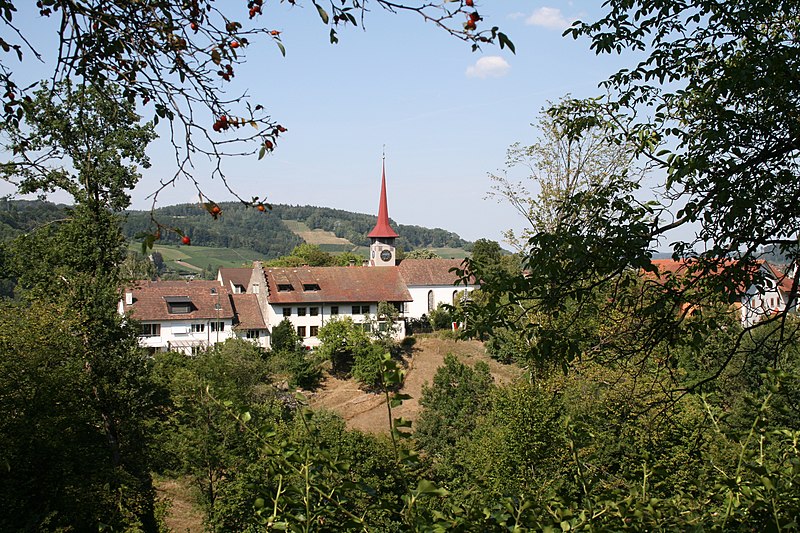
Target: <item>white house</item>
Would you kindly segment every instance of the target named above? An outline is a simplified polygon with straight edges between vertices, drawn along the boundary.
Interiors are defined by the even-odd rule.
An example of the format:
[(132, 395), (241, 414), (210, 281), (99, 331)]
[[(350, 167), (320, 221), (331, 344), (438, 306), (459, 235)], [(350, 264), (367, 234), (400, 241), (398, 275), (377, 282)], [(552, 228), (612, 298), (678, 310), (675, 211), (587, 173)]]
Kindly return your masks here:
[[(733, 296), (731, 303), (743, 327), (750, 327), (763, 319), (784, 312), (792, 299), (790, 311), (797, 312), (797, 295), (792, 296), (793, 275), (788, 275), (765, 261), (760, 261), (757, 266), (758, 270), (756, 277), (763, 279), (763, 283), (751, 283), (748, 287), (741, 286)], [(665, 275), (673, 275), (681, 277), (689, 274), (689, 268), (686, 261), (675, 261), (671, 259), (652, 260), (662, 278)]]
[(132, 287), (125, 290), (124, 297), (119, 306), (120, 313), (128, 315), (141, 323), (140, 344), (153, 351), (179, 351), (189, 354), (196, 352), (218, 342), (223, 342), (234, 335), (233, 327), (235, 315), (229, 290), (216, 281), (139, 281)]

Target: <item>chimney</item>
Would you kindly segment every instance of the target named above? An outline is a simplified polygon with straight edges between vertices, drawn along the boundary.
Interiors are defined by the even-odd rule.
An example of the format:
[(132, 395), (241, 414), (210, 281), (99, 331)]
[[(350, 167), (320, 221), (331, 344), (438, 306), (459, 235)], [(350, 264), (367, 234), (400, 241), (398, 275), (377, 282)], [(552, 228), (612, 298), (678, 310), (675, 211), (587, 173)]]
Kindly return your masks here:
[(355, 259), (350, 259), (349, 261), (349, 265), (350, 267), (354, 267), (355, 265)]

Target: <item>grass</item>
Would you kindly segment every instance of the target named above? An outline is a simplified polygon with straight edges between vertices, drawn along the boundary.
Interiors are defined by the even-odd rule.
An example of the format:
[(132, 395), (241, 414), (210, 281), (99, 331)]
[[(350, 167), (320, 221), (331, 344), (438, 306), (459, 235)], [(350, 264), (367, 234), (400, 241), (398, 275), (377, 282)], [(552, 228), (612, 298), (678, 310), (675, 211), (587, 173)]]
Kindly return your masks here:
[(346, 239), (338, 237), (332, 232), (319, 229), (311, 230), (303, 221), (283, 220), (284, 224), (294, 233), (303, 239), (306, 243), (320, 245), (337, 245), (345, 247), (348, 246), (352, 248), (353, 244)]
[[(180, 271), (195, 270), (180, 263), (193, 266), (201, 270), (209, 266), (215, 268), (220, 267), (224, 268), (233, 267), (252, 266), (252, 261), (265, 259), (262, 254), (253, 250), (237, 248), (223, 248), (199, 246), (163, 245), (154, 245), (152, 252), (160, 252), (169, 269)], [(129, 248), (136, 251), (141, 252), (141, 246), (137, 243), (129, 243)]]

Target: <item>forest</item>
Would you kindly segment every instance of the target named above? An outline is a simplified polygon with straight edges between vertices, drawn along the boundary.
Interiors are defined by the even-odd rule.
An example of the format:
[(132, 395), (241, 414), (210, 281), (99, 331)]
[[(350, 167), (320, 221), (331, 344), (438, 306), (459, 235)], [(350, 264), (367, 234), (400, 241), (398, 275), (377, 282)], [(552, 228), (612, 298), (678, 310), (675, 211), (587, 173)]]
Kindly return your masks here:
[[(262, 212), (234, 202), (219, 203), (221, 214), (217, 220), (211, 218), (203, 207), (193, 204), (159, 207), (152, 212), (128, 210), (123, 214), (123, 234), (131, 241), (141, 241), (140, 235), (150, 229), (154, 219), (178, 228), (196, 245), (226, 248), (246, 248), (262, 253), (265, 259), (274, 259), (287, 255), (303, 241), (284, 224), (282, 220), (293, 220), (305, 222), (310, 229), (323, 229), (348, 240), (355, 246), (370, 244), (367, 235), (375, 224), (376, 216), (349, 212), (337, 209), (307, 206), (271, 205), (270, 211)], [(40, 201), (14, 200), (3, 198), (0, 202), (0, 240), (7, 240), (64, 216), (66, 206)], [(434, 247), (467, 248), (470, 244), (454, 233), (441, 229), (431, 229), (418, 226), (392, 223), (400, 236), (396, 245), (407, 250)], [(182, 238), (178, 233), (165, 231), (158, 242), (168, 244), (179, 244)]]
[[(192, 110), (207, 108), (215, 115), (214, 132), (231, 129), (256, 154), (273, 150), (281, 129), (261, 107), (222, 98), (213, 79), (230, 77), (248, 36), (215, 0), (165, 1), (47, 2), (37, 5), (43, 24), (61, 17), (61, 47), (52, 78), (33, 88), (16, 87), (14, 67), (29, 49), (4, 34), (2, 63), (5, 158), (0, 173), (21, 194), (65, 191), (74, 201), (56, 214), (31, 203), (42, 223), (26, 224), (3, 214), (5, 240), (0, 247), (0, 267), (14, 297), (0, 300), (0, 531), (165, 531), (170, 503), (158, 498), (156, 487), (164, 478), (189, 480), (209, 531), (791, 531), (800, 529), (800, 324), (797, 313), (800, 207), (798, 94), (800, 7), (795, 1), (753, 0), (737, 4), (694, 0), (608, 2), (599, 20), (574, 23), (564, 34), (587, 41), (596, 54), (622, 53), (632, 63), (608, 77), (598, 98), (565, 97), (543, 110), (536, 144), (509, 148), (509, 165), (526, 165), (539, 194), (495, 175), (495, 192), (529, 224), (522, 234), (507, 235), (519, 252), (511, 257), (484, 241), (456, 274), (481, 285), (469, 300), (431, 312), (429, 335), (481, 340), (489, 356), (518, 368), (521, 377), (505, 385), (494, 382), (484, 363), (468, 364), (449, 354), (420, 395), (421, 410), (415, 424), (395, 414), (410, 398), (401, 391), (405, 367), (419, 336), (395, 342), (389, 332), (399, 317), (388, 303), (378, 311), (387, 328), (368, 331), (346, 320), (331, 320), (320, 331), (321, 347), (305, 351), (288, 322), (272, 325), (271, 349), (265, 353), (246, 341), (228, 342), (191, 357), (173, 353), (148, 354), (137, 346), (138, 324), (117, 312), (120, 289), (133, 280), (122, 267), (127, 255), (124, 215), (143, 169), (152, 165), (144, 150), (155, 137), (154, 120), (171, 122), (178, 155), (223, 157), (234, 141), (212, 139), (201, 148)], [(306, 397), (327, 376), (351, 379), (384, 401), (387, 431), (379, 437), (351, 430), (334, 414), (310, 409)], [(409, 11), (466, 43), (514, 47), (499, 28), (485, 29), (472, 0), (416, 5), (375, 0), (369, 5)], [(277, 220), (258, 197), (240, 202), (242, 215), (201, 195), (197, 240), (211, 238), (225, 215)], [(359, 0), (312, 5), (333, 41), (340, 23), (357, 26), (367, 7)], [(145, 244), (186, 237), (187, 228), (155, 216), (135, 229)], [(752, 323), (741, 321), (742, 297), (779, 290), (784, 302)], [(766, 276), (763, 261), (766, 248), (786, 260), (777, 280)], [(642, 175), (663, 176), (661, 196), (644, 201)], [(652, 259), (665, 245), (682, 269), (665, 273)], [(11, 28), (14, 1), (4, 3), (0, 18)], [(261, 14), (262, 1), (248, 3), (251, 20)], [(229, 107), (243, 105), (245, 131)], [(156, 115), (148, 122), (139, 113), (149, 102)], [(452, 321), (463, 325), (457, 332), (440, 330)], [(281, 39), (264, 25), (255, 31)]]

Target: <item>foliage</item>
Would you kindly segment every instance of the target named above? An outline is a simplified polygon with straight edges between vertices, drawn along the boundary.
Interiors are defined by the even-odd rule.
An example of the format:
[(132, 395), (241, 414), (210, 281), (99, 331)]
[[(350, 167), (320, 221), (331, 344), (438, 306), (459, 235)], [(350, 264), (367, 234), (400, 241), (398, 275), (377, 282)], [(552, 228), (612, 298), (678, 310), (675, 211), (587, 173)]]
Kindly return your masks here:
[[(598, 54), (630, 52), (636, 56), (634, 67), (620, 69), (603, 84), (608, 96), (583, 100), (566, 99), (547, 111), (569, 142), (602, 134), (607, 144), (629, 147), (633, 160), (644, 162), (650, 174), (665, 177), (653, 200), (643, 201), (642, 184), (623, 168), (609, 172), (600, 185), (559, 200), (557, 225), (530, 235), (523, 264), (525, 272), (482, 287), (497, 296), (485, 306), (472, 308), (473, 323), (498, 324), (509, 307), (522, 306), (517, 326), (527, 338), (550, 338), (549, 354), (562, 365), (581, 355), (573, 330), (556, 331), (538, 321), (541, 316), (558, 316), (574, 324), (582, 323), (585, 300), (592, 300), (592, 315), (620, 317), (627, 322), (622, 329), (606, 328), (593, 349), (617, 346), (617, 357), (655, 355), (660, 347), (690, 339), (699, 350), (703, 331), (713, 329), (725, 307), (740, 297), (743, 289), (765, 286), (764, 273), (756, 259), (767, 246), (775, 246), (789, 260), (796, 259), (800, 213), (796, 204), (777, 199), (794, 197), (798, 187), (797, 88), (789, 73), (796, 70), (798, 6), (792, 2), (755, 1), (733, 5), (703, 1), (650, 3), (638, 1), (606, 3), (604, 15), (596, 22), (577, 22), (566, 33), (575, 37), (587, 37)], [(669, 241), (674, 259), (689, 259), (683, 276), (657, 275), (652, 259), (655, 248)], [(738, 334), (722, 361), (735, 359), (743, 347), (749, 328)], [(690, 309), (714, 309), (715, 316), (702, 316), (682, 325)], [(797, 299), (798, 274), (794, 271), (787, 294), (791, 306)], [(754, 327), (772, 327), (784, 321), (779, 315)], [(651, 277), (640, 283), (634, 279), (641, 273)], [(715, 379), (718, 368), (704, 377)], [(478, 264), (472, 273), (481, 276)]]
[(318, 350), (323, 358), (332, 361), (332, 373), (348, 373), (357, 357), (368, 352), (371, 344), (370, 339), (360, 324), (356, 324), (349, 316), (331, 318), (326, 324), (319, 328), (318, 337), (321, 343)]
[(233, 471), (244, 466), (252, 455), (255, 442), (239, 430), (236, 420), (230, 417), (225, 406), (241, 411), (246, 408), (262, 422), (281, 417), (281, 405), (269, 383), (266, 364), (258, 347), (242, 339), (230, 339), (191, 358), (179, 353), (158, 354), (155, 360), (154, 378), (168, 391), (167, 409), (159, 425), (158, 446), (163, 455), (161, 468), (168, 473), (190, 476), (202, 496), (202, 503), (211, 511), (217, 504), (220, 483)]
[(459, 439), (469, 435), (474, 428), (477, 420), (488, 409), (488, 399), (493, 388), (493, 380), (485, 363), (476, 364), (474, 368), (461, 363), (453, 354), (447, 354), (444, 359), (444, 364), (436, 371), (432, 384), (423, 386), (420, 404), (423, 408), (416, 426), (414, 435), (421, 449), (445, 465), (454, 459), (451, 451)]
[(119, 91), (113, 86), (107, 86), (102, 93), (90, 87), (74, 87), (68, 80), (51, 87), (41, 86), (34, 94), (32, 99), (22, 104), (24, 132), (15, 121), (5, 123), (2, 132), (6, 150), (14, 156), (0, 167), (2, 178), (16, 185), (20, 193), (47, 193), (59, 189), (71, 194), (75, 202), (101, 206), (117, 211), (127, 208), (130, 201), (128, 193), (136, 184), (140, 177), (138, 166), (147, 168), (151, 165), (144, 149), (155, 136), (152, 124), (139, 125), (140, 118), (134, 111), (134, 106), (120, 97)]
[[(489, 174), (493, 183), (490, 196), (510, 206), (525, 219), (527, 226), (517, 235), (512, 228), (504, 233), (505, 240), (519, 251), (525, 251), (529, 239), (538, 232), (552, 232), (564, 222), (560, 219), (566, 214), (561, 209), (561, 203), (574, 200), (578, 193), (590, 193), (605, 183), (609, 176), (622, 174), (631, 167), (630, 147), (623, 144), (607, 143), (600, 127), (589, 127), (580, 137), (568, 134), (567, 127), (542, 110), (535, 125), (539, 131), (539, 139), (533, 144), (525, 147), (517, 141), (507, 151), (505, 169), (502, 174)], [(507, 173), (521, 166), (528, 174), (521, 180), (510, 179)], [(579, 208), (571, 214), (578, 218), (586, 218)]]
[(449, 330), (452, 328), (453, 316), (447, 306), (446, 308), (443, 304), (439, 304), (436, 309), (430, 311), (429, 318), (433, 330)]
[(293, 325), (287, 318), (273, 328), (271, 339), (271, 351), (268, 356), (268, 365), (272, 374), (280, 376), (288, 375), (287, 383), (289, 387), (311, 389), (316, 387), (321, 377), (321, 372), (318, 359), (306, 350), (302, 343), (302, 339), (297, 335)]
[(431, 250), (423, 248), (418, 248), (406, 253), (404, 258), (413, 259), (439, 259), (441, 258), (438, 254)]

